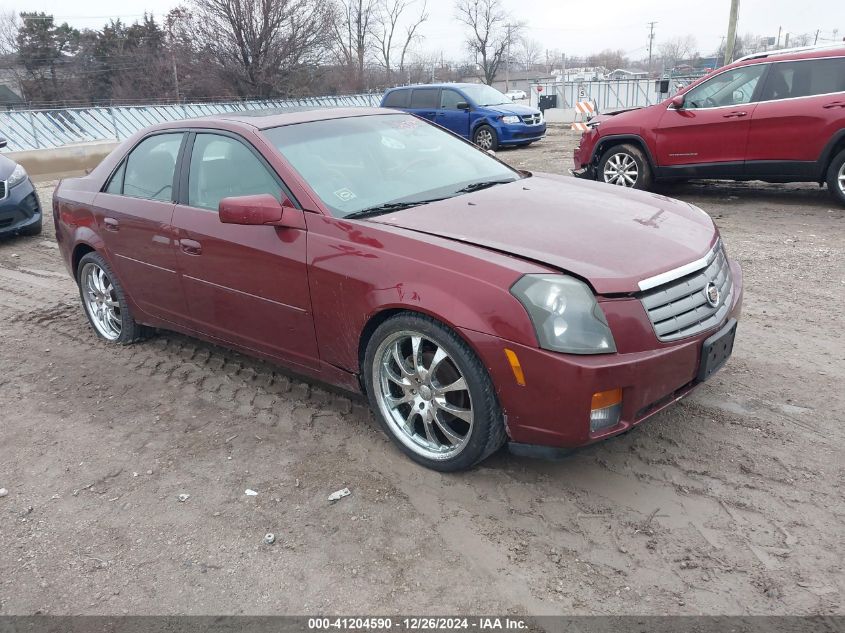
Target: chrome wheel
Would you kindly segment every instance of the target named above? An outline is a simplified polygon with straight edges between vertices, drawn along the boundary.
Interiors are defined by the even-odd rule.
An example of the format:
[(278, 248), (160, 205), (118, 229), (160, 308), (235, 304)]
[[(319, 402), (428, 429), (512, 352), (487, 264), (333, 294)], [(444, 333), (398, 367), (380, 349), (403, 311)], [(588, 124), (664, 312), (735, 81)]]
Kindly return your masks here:
[(839, 188), (842, 193), (845, 194), (845, 162), (842, 163), (844, 164), (840, 167), (837, 178)]
[(618, 153), (611, 156), (605, 164), (603, 172), (604, 181), (609, 184), (614, 184), (627, 187), (632, 187), (636, 184), (639, 173), (638, 167), (636, 161), (631, 155), (624, 153)]
[(476, 133), (475, 138), (475, 144), (482, 149), (487, 150), (492, 149), (493, 145), (493, 134), (491, 130), (487, 128), (482, 128)]
[(103, 269), (95, 263), (89, 262), (84, 265), (80, 275), (84, 304), (93, 325), (102, 336), (112, 342), (120, 337), (122, 324), (120, 303), (116, 295), (114, 286)]
[(376, 402), (391, 431), (408, 448), (422, 457), (434, 460), (444, 460), (454, 457), (465, 448), (473, 428), (474, 414), (469, 388), (464, 377), (455, 362), (439, 343), (417, 332), (401, 331), (388, 336), (377, 348), (374, 358), (372, 376)]

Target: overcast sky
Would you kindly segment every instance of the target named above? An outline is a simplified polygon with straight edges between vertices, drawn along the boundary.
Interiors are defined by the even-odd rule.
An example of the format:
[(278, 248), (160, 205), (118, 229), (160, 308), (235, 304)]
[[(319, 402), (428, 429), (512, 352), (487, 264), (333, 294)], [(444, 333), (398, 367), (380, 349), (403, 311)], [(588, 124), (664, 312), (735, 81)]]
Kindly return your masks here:
[[(716, 51), (727, 28), (730, 0), (709, 0), (702, 2), (647, 0), (502, 0), (515, 19), (526, 22), (528, 35), (547, 49), (558, 49), (571, 55), (583, 55), (606, 48), (623, 49), (634, 59), (647, 55), (648, 22), (655, 21), (655, 43), (678, 36), (693, 34), (703, 55)], [(845, 33), (845, 2), (837, 0), (741, 0), (739, 34), (750, 32), (762, 36), (777, 36), (779, 28), (794, 34), (821, 32), (820, 40), (834, 38), (833, 29), (838, 29), (837, 39), (841, 41)], [(58, 22), (66, 21), (79, 28), (99, 28), (110, 18), (119, 18), (129, 22), (139, 19), (146, 10), (160, 16), (181, 2), (175, 0), (0, 0), (0, 9), (20, 11), (42, 11), (54, 14)], [(425, 39), (418, 47), (427, 52), (442, 51), (447, 58), (459, 59), (464, 57), (462, 30), (455, 20), (454, 0), (428, 0), (430, 19), (422, 29)]]

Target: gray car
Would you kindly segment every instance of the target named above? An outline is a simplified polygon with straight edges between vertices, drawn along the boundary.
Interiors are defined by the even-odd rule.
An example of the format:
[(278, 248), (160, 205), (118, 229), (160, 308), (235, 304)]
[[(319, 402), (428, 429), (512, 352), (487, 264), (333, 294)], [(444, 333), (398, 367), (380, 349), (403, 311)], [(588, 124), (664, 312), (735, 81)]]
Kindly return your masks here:
[[(0, 154), (0, 235), (10, 233), (16, 233), (24, 235), (39, 235), (42, 230), (42, 210), (33, 185), (25, 169), (19, 164)], [(0, 148), (6, 147), (6, 140), (0, 137)]]

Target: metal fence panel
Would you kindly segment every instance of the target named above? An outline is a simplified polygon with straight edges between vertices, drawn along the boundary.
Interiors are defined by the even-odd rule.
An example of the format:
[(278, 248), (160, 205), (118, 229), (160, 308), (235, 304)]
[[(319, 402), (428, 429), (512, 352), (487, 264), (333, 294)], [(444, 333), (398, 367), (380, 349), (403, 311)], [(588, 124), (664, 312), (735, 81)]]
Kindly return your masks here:
[[(557, 108), (567, 109), (574, 108), (578, 101), (594, 101), (599, 112), (652, 105), (663, 100), (698, 77), (674, 76), (669, 78), (669, 93), (659, 93), (660, 80), (650, 79), (633, 79), (543, 83), (539, 83), (532, 86), (530, 98), (532, 105), (537, 106), (539, 95), (557, 95)], [(537, 86), (542, 87), (542, 92), (537, 91)]]
[(6, 152), (59, 147), (71, 144), (96, 141), (122, 140), (139, 130), (156, 123), (240, 111), (305, 107), (356, 107), (379, 106), (381, 94), (350, 95), (285, 99), (136, 106), (125, 106), (36, 110), (15, 110), (0, 112), (0, 137), (7, 138)]

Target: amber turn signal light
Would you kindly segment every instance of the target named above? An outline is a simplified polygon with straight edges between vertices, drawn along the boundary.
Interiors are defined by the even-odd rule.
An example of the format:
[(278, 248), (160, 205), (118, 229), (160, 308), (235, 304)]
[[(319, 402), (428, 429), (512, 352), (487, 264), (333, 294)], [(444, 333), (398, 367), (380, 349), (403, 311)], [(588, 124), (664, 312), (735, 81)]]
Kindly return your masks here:
[(518, 358), (515, 352), (509, 348), (505, 348), (504, 351), (512, 370), (516, 383), (521, 386), (525, 386), (526, 385), (524, 373)]

